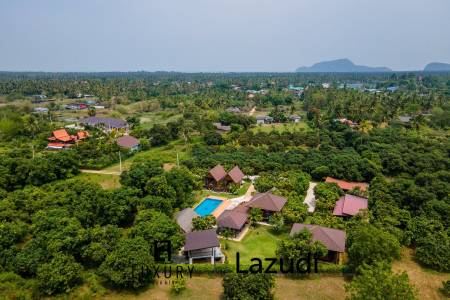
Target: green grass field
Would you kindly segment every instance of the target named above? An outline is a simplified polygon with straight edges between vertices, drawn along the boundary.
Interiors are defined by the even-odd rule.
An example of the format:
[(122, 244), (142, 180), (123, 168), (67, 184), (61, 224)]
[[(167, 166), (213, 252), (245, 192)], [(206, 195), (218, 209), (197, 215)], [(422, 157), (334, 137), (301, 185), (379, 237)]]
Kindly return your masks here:
[(88, 181), (97, 183), (101, 185), (103, 189), (115, 189), (120, 187), (121, 186), (120, 181), (120, 176), (116, 175), (102, 174), (82, 173), (76, 176), (79, 177), (77, 178), (89, 180)]
[(287, 237), (287, 233), (275, 234), (270, 231), (270, 227), (260, 225), (254, 229), (250, 229), (246, 236), (239, 242), (222, 240), (223, 247), (226, 243), (227, 248), (224, 251), (230, 263), (235, 265), (236, 261), (236, 252), (239, 252), (240, 256), (240, 264), (243, 265), (243, 264), (247, 265), (251, 264), (250, 259), (253, 258), (259, 258), (263, 260), (266, 258), (272, 258), (276, 257), (275, 251), (276, 251), (278, 241), (283, 238)]
[(236, 198), (244, 195), (248, 189), (252, 182), (248, 181), (244, 181), (244, 182), (241, 187), (237, 192), (236, 194), (224, 193), (213, 192), (208, 190), (203, 189), (197, 192), (195, 196), (195, 198), (198, 202), (204, 199), (208, 195), (220, 197), (228, 199)]
[(166, 123), (175, 121), (182, 117), (183, 116), (176, 111), (172, 110), (164, 110), (166, 111), (152, 112), (141, 113), (137, 115), (141, 118), (140, 119), (141, 125), (145, 128), (150, 129), (153, 125), (158, 124), (166, 124)]
[[(161, 162), (162, 164), (166, 163), (177, 164), (177, 154), (180, 161), (188, 156), (188, 154), (193, 145), (202, 141), (199, 137), (193, 137), (192, 141), (187, 144), (185, 144), (183, 140), (180, 139), (172, 142), (167, 145), (156, 147), (152, 147), (151, 149), (143, 151), (137, 153), (133, 156), (123, 161), (122, 162), (122, 170), (127, 170), (131, 165), (134, 161), (139, 161), (156, 160)], [(116, 172), (120, 171), (120, 167), (119, 163), (118, 163), (104, 169), (105, 171), (109, 171)]]

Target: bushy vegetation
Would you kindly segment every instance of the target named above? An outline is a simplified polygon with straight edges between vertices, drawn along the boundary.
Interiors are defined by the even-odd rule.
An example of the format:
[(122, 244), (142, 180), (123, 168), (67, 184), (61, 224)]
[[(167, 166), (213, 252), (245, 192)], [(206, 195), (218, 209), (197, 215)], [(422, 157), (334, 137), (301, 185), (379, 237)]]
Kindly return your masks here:
[[(416, 297), (406, 275), (391, 273), (390, 264), (400, 256), (400, 246), (412, 246), (416, 260), (425, 267), (443, 271), (450, 271), (450, 217), (449, 102), (450, 88), (448, 74), (245, 74), (191, 74), (142, 72), (126, 74), (0, 74), (0, 100), (8, 104), (0, 108), (0, 293), (10, 298), (28, 299), (72, 292), (86, 280), (87, 285), (119, 289), (140, 289), (151, 284), (151, 270), (155, 262), (150, 250), (154, 241), (170, 239), (175, 254), (182, 247), (185, 238), (173, 218), (174, 213), (195, 203), (195, 192), (202, 188), (202, 181), (208, 169), (220, 163), (227, 169), (237, 165), (248, 175), (259, 175), (254, 184), (258, 192), (270, 192), (288, 199), (285, 208), (269, 219), (274, 233), (283, 234), (295, 223), (315, 224), (345, 230), (347, 234), (348, 262), (346, 266), (323, 266), (323, 270), (341, 271), (343, 267), (355, 275), (348, 288), (351, 299), (412, 299)], [(108, 107), (108, 115), (126, 119), (132, 127), (131, 134), (141, 139), (141, 151), (151, 150), (127, 164), (120, 178), (120, 188), (105, 191), (97, 184), (77, 177), (81, 168), (99, 169), (129, 158), (134, 154), (117, 146), (115, 139), (124, 132), (116, 131), (108, 133), (90, 127), (90, 137), (68, 150), (55, 152), (45, 150), (51, 132), (66, 125), (57, 115), (65, 113), (61, 104), (79, 93), (93, 94)], [(234, 274), (232, 266), (225, 265), (196, 265), (196, 272), (224, 274), (224, 294), (227, 299), (272, 299), (273, 276)], [(328, 176), (350, 181), (363, 181), (370, 184), (369, 192), (347, 191), (369, 199), (369, 210), (347, 220), (332, 215), (333, 204), (345, 193), (336, 185), (321, 182)], [(280, 242), (278, 254), (288, 259), (309, 251), (324, 255), (323, 247), (313, 242), (306, 231)], [(302, 115), (302, 125), (276, 130), (267, 125), (255, 126), (255, 117), (247, 114), (256, 106), (258, 114), (269, 114), (277, 122), (286, 122), (290, 114)], [(309, 183), (316, 180), (316, 211), (311, 215), (303, 202)], [(49, 109), (48, 113), (33, 113), (32, 95), (42, 93), (56, 100), (41, 105)], [(346, 84), (360, 81), (382, 92), (372, 93), (347, 88)], [(193, 220), (195, 230), (212, 228), (216, 219), (208, 217)], [(264, 218), (261, 209), (252, 209), (248, 214), (253, 226)], [(228, 133), (217, 133), (214, 121), (231, 127)], [(287, 88), (290, 84), (305, 87), (303, 94), (298, 95)], [(402, 115), (411, 116), (411, 122), (401, 123), (397, 118)], [(396, 93), (386, 92), (385, 88), (394, 85), (400, 87)], [(144, 116), (158, 116), (159, 121), (144, 122)], [(75, 115), (86, 116), (99, 112), (91, 109)], [(350, 119), (357, 125), (347, 126), (338, 119)], [(239, 108), (243, 113), (226, 112), (231, 106)], [(185, 285), (180, 281), (173, 291), (182, 291)], [(331, 82), (330, 89), (321, 88), (321, 82)], [(170, 162), (172, 166), (163, 168), (161, 162)]]
[(345, 285), (350, 295), (348, 299), (354, 300), (373, 299), (388, 299), (386, 300), (403, 299), (410, 300), (417, 299), (417, 291), (410, 285), (408, 275), (405, 273), (397, 274), (393, 274), (389, 267), (381, 263), (369, 267), (365, 266), (361, 271), (361, 274), (355, 277), (350, 284)]
[(275, 298), (272, 291), (275, 285), (275, 281), (273, 276), (269, 274), (242, 274), (230, 273), (225, 275), (223, 281), (224, 293), (225, 299), (243, 299), (248, 300), (252, 299), (267, 300)]

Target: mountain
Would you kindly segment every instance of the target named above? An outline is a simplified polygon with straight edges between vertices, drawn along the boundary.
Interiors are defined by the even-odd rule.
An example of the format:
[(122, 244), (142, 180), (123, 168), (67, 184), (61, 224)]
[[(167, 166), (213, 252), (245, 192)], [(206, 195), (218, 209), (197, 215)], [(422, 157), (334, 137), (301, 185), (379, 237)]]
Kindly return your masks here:
[(425, 66), (424, 71), (427, 72), (445, 71), (450, 71), (450, 64), (445, 63), (433, 62), (434, 63), (429, 63), (429, 64)]
[(384, 67), (372, 67), (356, 65), (348, 59), (338, 59), (336, 60), (328, 61), (316, 63), (310, 67), (301, 67), (296, 70), (296, 72), (320, 72), (329, 73), (350, 72), (391, 72), (392, 70), (388, 68)]

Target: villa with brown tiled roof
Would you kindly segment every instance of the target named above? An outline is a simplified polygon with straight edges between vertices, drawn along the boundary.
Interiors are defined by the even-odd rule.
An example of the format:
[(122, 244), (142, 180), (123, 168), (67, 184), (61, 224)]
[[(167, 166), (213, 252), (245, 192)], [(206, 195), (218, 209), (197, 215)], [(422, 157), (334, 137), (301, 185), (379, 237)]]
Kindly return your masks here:
[(128, 149), (132, 151), (137, 151), (139, 148), (140, 143), (139, 139), (129, 135), (125, 135), (120, 137), (116, 140), (117, 145), (118, 145), (123, 148)]
[(225, 230), (229, 230), (233, 233), (235, 237), (240, 233), (245, 226), (248, 220), (248, 216), (247, 212), (242, 210), (239, 206), (232, 210), (226, 210), (221, 214), (217, 220), (218, 231), (219, 233)]
[(348, 217), (356, 215), (360, 210), (363, 210), (368, 208), (368, 199), (362, 197), (346, 194), (340, 198), (336, 203), (333, 213), (333, 215), (337, 216)]
[(336, 183), (341, 189), (345, 190), (349, 190), (358, 189), (363, 192), (367, 191), (369, 187), (369, 184), (364, 182), (349, 182), (342, 180), (337, 179), (330, 177), (326, 177), (326, 178), (325, 182), (330, 183)]
[(211, 264), (214, 264), (217, 259), (222, 259), (223, 255), (220, 249), (220, 243), (214, 228), (209, 230), (196, 231), (190, 232), (185, 234), (185, 239), (184, 252), (189, 261), (189, 264), (192, 264), (194, 259), (206, 259), (210, 260)]
[(236, 184), (241, 184), (242, 181), (245, 175), (244, 174), (237, 165), (228, 172), (227, 177), (229, 180)]
[(238, 166), (236, 166), (227, 173), (223, 166), (219, 164), (210, 170), (207, 175), (205, 181), (205, 185), (207, 189), (217, 191), (227, 191), (230, 184), (236, 184), (240, 186), (242, 182), (244, 176), (245, 176)]
[(304, 224), (294, 223), (291, 230), (290, 235), (292, 236), (300, 231), (305, 229), (312, 233), (312, 240), (321, 242), (327, 249), (329, 253), (324, 257), (320, 259), (336, 263), (341, 263), (343, 259), (343, 255), (345, 251), (346, 234), (345, 231), (321, 226), (317, 225), (310, 225)]
[(254, 196), (246, 205), (247, 207), (252, 208), (260, 208), (263, 212), (264, 220), (268, 220), (273, 213), (280, 212), (286, 203), (288, 201), (283, 197), (275, 195), (270, 192), (264, 192), (266, 193), (261, 193)]

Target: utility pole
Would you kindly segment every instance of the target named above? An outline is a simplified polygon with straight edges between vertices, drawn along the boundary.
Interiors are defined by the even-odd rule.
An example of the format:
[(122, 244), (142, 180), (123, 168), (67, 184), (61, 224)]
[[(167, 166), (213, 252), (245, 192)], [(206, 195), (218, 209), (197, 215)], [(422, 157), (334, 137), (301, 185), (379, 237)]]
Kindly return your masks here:
[(122, 164), (121, 157), (121, 153), (119, 150), (119, 160), (120, 172), (122, 172)]
[(35, 154), (34, 145), (33, 143), (31, 144), (32, 148), (32, 158), (34, 159), (35, 158)]
[(177, 167), (179, 167), (179, 156), (177, 151)]

